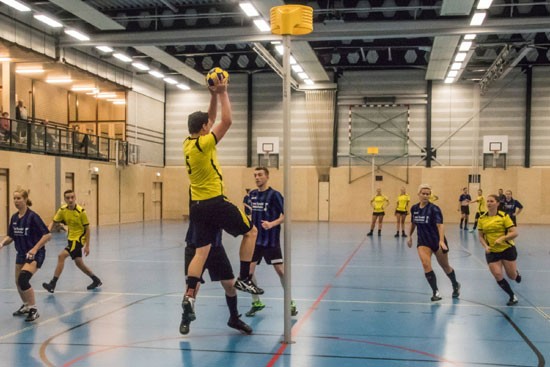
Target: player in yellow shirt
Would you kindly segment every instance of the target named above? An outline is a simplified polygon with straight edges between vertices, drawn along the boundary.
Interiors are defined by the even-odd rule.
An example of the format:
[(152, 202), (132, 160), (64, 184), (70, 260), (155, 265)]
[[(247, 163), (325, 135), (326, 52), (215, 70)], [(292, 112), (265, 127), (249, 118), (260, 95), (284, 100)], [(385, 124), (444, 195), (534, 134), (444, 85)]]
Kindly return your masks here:
[(396, 233), (394, 237), (399, 237), (400, 227), (401, 229), (401, 237), (407, 237), (405, 230), (405, 220), (408, 213), (408, 209), (410, 201), (410, 195), (406, 193), (406, 188), (402, 186), (401, 192), (397, 200), (397, 206), (395, 211), (395, 215), (397, 220), (397, 229)]
[(370, 203), (373, 209), (371, 226), (370, 231), (366, 236), (372, 236), (377, 220), (378, 222), (378, 236), (381, 236), (381, 232), (383, 223), (383, 219), (385, 214), (384, 208), (388, 205), (389, 201), (388, 197), (382, 195), (382, 191), (381, 188), (376, 188), (376, 195), (372, 198)]
[(480, 216), (487, 212), (486, 202), (482, 189), (478, 189), (478, 197), (473, 201), (470, 203), (478, 203), (478, 207), (476, 213), (473, 228), (469, 231), (474, 233), (477, 228), (478, 222)]
[(68, 226), (68, 245), (58, 254), (58, 262), (52, 280), (48, 283), (42, 283), (43, 287), (50, 293), (54, 293), (57, 282), (64, 268), (65, 259), (70, 256), (78, 268), (92, 279), (92, 283), (86, 287), (90, 290), (96, 289), (102, 285), (101, 280), (95, 275), (91, 269), (84, 264), (82, 255), (88, 256), (90, 249), (90, 232), (89, 223), (86, 212), (81, 206), (76, 203), (76, 197), (73, 190), (67, 190), (63, 193), (66, 204), (60, 207), (48, 227), (51, 232), (54, 223), (62, 223)]
[[(254, 294), (263, 294), (263, 290), (257, 287), (251, 279), (250, 266), (255, 246), (257, 231), (245, 214), (225, 197), (221, 168), (218, 161), (216, 146), (226, 134), (232, 123), (232, 111), (227, 88), (227, 83), (221, 83), (209, 87), (211, 97), (208, 112), (197, 111), (188, 116), (188, 128), (190, 136), (186, 138), (183, 144), (184, 155), (190, 182), (190, 225), (193, 225), (193, 236), (189, 240), (196, 248), (195, 253), (189, 264), (187, 272), (187, 286), (182, 303), (183, 312), (182, 317), (182, 324), (187, 323), (196, 319), (194, 306), (196, 289), (201, 277), (211, 246), (216, 240), (216, 234), (222, 229), (234, 236), (243, 235), (239, 253), (240, 257), (240, 275), (235, 284), (236, 289)], [(221, 106), (221, 121), (214, 125), (217, 113), (218, 101)]]
[(503, 268), (509, 278), (519, 283), (522, 279), (517, 269), (516, 261), (517, 259), (517, 251), (513, 240), (519, 235), (514, 224), (508, 214), (498, 210), (499, 202), (497, 195), (489, 195), (486, 200), (487, 212), (480, 216), (478, 223), (479, 239), (486, 252), (486, 259), (491, 273), (494, 277), (499, 285), (509, 296), (508, 307), (517, 304), (518, 300), (511, 287), (503, 275)]

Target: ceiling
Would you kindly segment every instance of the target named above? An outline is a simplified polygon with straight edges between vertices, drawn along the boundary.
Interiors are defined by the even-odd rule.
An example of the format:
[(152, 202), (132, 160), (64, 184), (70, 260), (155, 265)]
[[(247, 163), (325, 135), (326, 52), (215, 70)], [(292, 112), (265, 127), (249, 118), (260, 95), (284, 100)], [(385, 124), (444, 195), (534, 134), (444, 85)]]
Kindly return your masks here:
[[(306, 5), (313, 7), (313, 33), (293, 39), (293, 54), (300, 63), (304, 63), (312, 79), (317, 82), (330, 82), (328, 72), (344, 73), (354, 70), (379, 70), (414, 69), (427, 70), (426, 79), (442, 80), (463, 36), (469, 33), (477, 34), (467, 58), (467, 65), (460, 70), (459, 79), (479, 81), (487, 75), (489, 69), (503, 53), (521, 68), (530, 65), (550, 65), (550, 1), (530, 0), (494, 0), (482, 25), (474, 28), (469, 25), (478, 0), (321, 0), (317, 1), (293, 1), (288, 3)], [(92, 38), (89, 42), (78, 42), (58, 32), (61, 47), (75, 47), (108, 60), (108, 56), (103, 55), (92, 46), (101, 44), (109, 45), (167, 74), (181, 74), (198, 83), (205, 72), (214, 66), (221, 66), (231, 73), (267, 71), (273, 67), (266, 61), (265, 52), (279, 63), (283, 63), (271, 43), (277, 36), (260, 32), (243, 12), (235, 0), (22, 0), (34, 10), (45, 12), (61, 20), (63, 24), (82, 30)], [(270, 7), (286, 3), (279, 0), (251, 1), (268, 21)], [(0, 12), (11, 14), (4, 5), (0, 5)], [(121, 65), (115, 60), (110, 58), (114, 64)]]

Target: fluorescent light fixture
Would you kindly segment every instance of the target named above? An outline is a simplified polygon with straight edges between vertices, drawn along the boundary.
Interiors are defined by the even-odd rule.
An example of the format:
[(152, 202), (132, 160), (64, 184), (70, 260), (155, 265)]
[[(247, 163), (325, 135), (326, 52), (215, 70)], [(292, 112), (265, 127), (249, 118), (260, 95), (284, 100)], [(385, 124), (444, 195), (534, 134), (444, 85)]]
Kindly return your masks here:
[(126, 62), (131, 62), (132, 60), (133, 59), (124, 54), (120, 53), (114, 53), (113, 56), (114, 57), (121, 61)]
[(114, 92), (100, 92), (102, 93), (98, 93), (96, 97), (101, 99), (116, 98), (117, 96), (118, 95)]
[(304, 71), (302, 67), (298, 64), (294, 64), (296, 65), (292, 65), (292, 70), (297, 73), (299, 73)]
[(89, 41), (90, 39), (91, 38), (87, 35), (79, 31), (72, 29), (66, 29), (64, 30), (65, 34), (66, 34), (80, 41)]
[(238, 4), (248, 17), (254, 17), (259, 16), (259, 13), (253, 5), (252, 3), (248, 2), (242, 2)]
[(289, 62), (290, 60), (290, 65), (294, 65), (298, 63), (297, 62), (295, 58), (291, 55), (290, 54)]
[(135, 62), (131, 65), (138, 69), (143, 71), (147, 71), (151, 69), (146, 65), (142, 63), (136, 62)]
[(271, 28), (269, 24), (263, 19), (255, 19), (253, 22), (259, 30), (263, 32), (267, 32), (271, 31)]
[(283, 55), (284, 51), (284, 46), (280, 44), (276, 46), (275, 47), (275, 48), (279, 55)]
[(177, 84), (176, 87), (178, 87), (180, 89), (185, 90), (189, 90), (191, 89), (188, 85), (181, 83)]
[(458, 71), (456, 70), (450, 70), (447, 75), (448, 78), (454, 78), (458, 75)]
[(475, 12), (473, 16), (472, 17), (470, 24), (472, 26), (480, 26), (483, 22), (486, 16), (486, 12)]
[(93, 86), (74, 86), (70, 89), (73, 91), (97, 91), (97, 88)]
[(454, 62), (451, 66), (451, 70), (459, 70), (462, 66), (462, 62)]
[(161, 73), (157, 71), (153, 70), (149, 71), (148, 73), (151, 75), (157, 78), (164, 78), (164, 74)]
[(60, 84), (71, 83), (72, 81), (72, 79), (68, 77), (63, 77), (65, 78), (53, 78), (44, 80), (48, 83), (55, 84)]
[(126, 103), (126, 101), (121, 100), (119, 101), (113, 101), (112, 103), (115, 105), (125, 105)]
[(307, 78), (309, 79), (304, 79), (304, 83), (308, 85), (313, 85), (314, 83), (311, 79)]
[(454, 61), (457, 62), (462, 62), (466, 59), (467, 53), (463, 52), (460, 52), (456, 54)]
[(1, 2), (17, 10), (22, 12), (26, 12), (31, 11), (31, 8), (20, 2), (15, 0), (0, 0), (0, 2)]
[(459, 49), (460, 52), (465, 52), (469, 50), (472, 45), (472, 42), (470, 41), (464, 41), (460, 44)]
[(41, 22), (50, 26), (50, 27), (57, 28), (63, 27), (63, 24), (56, 20), (46, 15), (42, 14), (35, 14), (33, 17)]
[(22, 69), (16, 69), (16, 73), (23, 74), (24, 74), (43, 73), (45, 70), (41, 68), (26, 68)]
[(298, 77), (302, 79), (302, 80), (309, 79), (309, 76), (304, 72), (300, 72), (299, 74), (298, 72)]
[(270, 42), (272, 45), (276, 45), (281, 44), (281, 41), (272, 41)]
[(476, 34), (467, 34), (464, 36), (464, 40), (474, 40), (476, 38)]
[(166, 83), (173, 85), (178, 84), (178, 82), (176, 80), (169, 77), (167, 77), (163, 79)]
[(11, 58), (9, 57), (0, 57), (0, 62), (7, 62), (11, 61)]
[(106, 53), (110, 53), (114, 51), (111, 47), (107, 46), (96, 46), (96, 48), (102, 52)]
[(444, 83), (449, 84), (454, 82), (454, 78), (451, 78), (447, 77), (444, 82)]
[(477, 5), (477, 9), (480, 10), (484, 10), (488, 9), (491, 5), (493, 0), (479, 0), (478, 4)]

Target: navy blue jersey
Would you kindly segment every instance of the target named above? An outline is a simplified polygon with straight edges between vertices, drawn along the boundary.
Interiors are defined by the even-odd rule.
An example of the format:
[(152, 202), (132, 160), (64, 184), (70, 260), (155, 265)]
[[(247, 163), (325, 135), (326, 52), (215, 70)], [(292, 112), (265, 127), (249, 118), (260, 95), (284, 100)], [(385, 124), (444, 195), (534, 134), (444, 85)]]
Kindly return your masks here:
[[(194, 237), (195, 233), (194, 227), (192, 223), (190, 221), (185, 240), (188, 247), (196, 248), (196, 242)], [(222, 230), (218, 229), (216, 234), (215, 241), (210, 245), (213, 247), (221, 247), (222, 245)]]
[[(49, 233), (49, 230), (38, 214), (28, 208), (24, 216), (20, 218), (18, 213), (14, 214), (11, 218), (8, 232), (8, 236), (14, 240), (16, 250), (18, 254), (25, 254), (33, 248), (43, 236)], [(43, 246), (39, 251), (46, 251)]]
[(502, 210), (503, 211), (509, 215), (510, 217), (514, 217), (517, 208), (522, 209), (524, 209), (523, 208), (522, 204), (518, 201), (512, 198), (509, 202), (505, 199), (501, 204)]
[(256, 242), (256, 246), (269, 247), (280, 247), (280, 234), (281, 226), (278, 225), (270, 229), (264, 229), (261, 225), (262, 221), (273, 221), (279, 218), (281, 214), (284, 214), (284, 200), (282, 194), (270, 187), (264, 191), (260, 191), (257, 189), (250, 191), (249, 195), (250, 205), (252, 209), (252, 221), (258, 230), (258, 234)]
[(440, 239), (437, 224), (443, 224), (443, 216), (439, 207), (432, 203), (428, 203), (424, 208), (420, 208), (420, 204), (418, 203), (411, 208), (411, 222), (416, 225), (418, 239), (418, 243), (427, 246), (438, 246)]
[(251, 204), (249, 194), (248, 194), (244, 196), (243, 201), (244, 207), (244, 211), (247, 216), (249, 216), (252, 214), (251, 209)]
[(471, 196), (468, 194), (461, 194), (459, 198), (459, 202), (461, 202), (461, 203), (466, 200), (471, 201)]

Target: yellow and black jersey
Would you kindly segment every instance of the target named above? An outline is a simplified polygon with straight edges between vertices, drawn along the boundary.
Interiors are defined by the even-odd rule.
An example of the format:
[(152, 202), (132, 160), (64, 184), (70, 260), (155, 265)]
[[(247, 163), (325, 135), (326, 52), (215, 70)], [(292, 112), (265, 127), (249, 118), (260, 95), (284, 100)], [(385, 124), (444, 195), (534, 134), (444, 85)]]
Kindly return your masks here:
[(217, 139), (214, 134), (211, 132), (197, 138), (188, 137), (183, 144), (183, 148), (190, 181), (190, 200), (196, 201), (205, 200), (223, 195), (224, 189), (221, 168), (218, 161), (216, 149)]
[(58, 210), (53, 219), (54, 222), (64, 223), (68, 228), (68, 240), (73, 241), (78, 241), (84, 243), (85, 241), (86, 226), (88, 226), (89, 222), (85, 210), (81, 206), (77, 205), (72, 210), (66, 205), (62, 205)]
[(511, 227), (515, 226), (508, 214), (498, 211), (496, 215), (490, 216), (486, 213), (480, 216), (478, 223), (478, 230), (482, 232), (484, 237), (490, 248), (490, 251), (497, 253), (502, 252), (515, 245), (513, 240), (509, 240), (499, 244), (495, 244), (495, 240), (505, 235)]
[(399, 195), (398, 197), (396, 210), (399, 211), (404, 212), (402, 211), (407, 211), (408, 206), (410, 202), (410, 195), (408, 194), (402, 194), (404, 195)]
[(377, 213), (381, 213), (384, 212), (384, 209), (386, 205), (389, 201), (388, 197), (387, 197), (383, 195), (376, 195), (371, 201), (372, 206), (373, 208), (373, 212)]
[(487, 210), (486, 205), (486, 201), (484, 197), (484, 196), (480, 195), (482, 196), (478, 196), (476, 200), (478, 204), (478, 213), (485, 213)]

